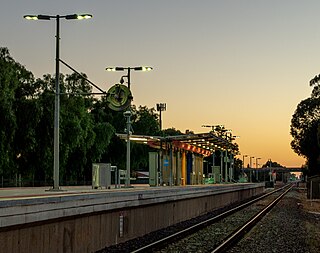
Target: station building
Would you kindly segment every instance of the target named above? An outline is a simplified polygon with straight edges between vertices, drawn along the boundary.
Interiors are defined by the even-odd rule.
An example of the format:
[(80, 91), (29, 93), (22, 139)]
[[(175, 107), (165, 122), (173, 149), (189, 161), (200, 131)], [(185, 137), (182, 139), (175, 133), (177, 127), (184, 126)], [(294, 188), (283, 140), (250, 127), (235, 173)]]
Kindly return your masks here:
[[(164, 186), (195, 185), (204, 184), (206, 178), (210, 177), (214, 183), (227, 182), (232, 182), (234, 177), (234, 156), (238, 153), (238, 148), (236, 144), (232, 142), (235, 139), (225, 134), (217, 134), (213, 131), (208, 133), (200, 133), (198, 134), (190, 133), (182, 135), (162, 137), (156, 136), (152, 136), (130, 135), (130, 141), (147, 144), (149, 146), (155, 148), (155, 151), (149, 153), (149, 182), (150, 186)], [(208, 171), (204, 172), (204, 157), (212, 156), (212, 164), (210, 176)], [(220, 161), (219, 166), (214, 165), (217, 158), (216, 153), (220, 155)], [(129, 137), (125, 134), (116, 134), (122, 139), (126, 139)]]

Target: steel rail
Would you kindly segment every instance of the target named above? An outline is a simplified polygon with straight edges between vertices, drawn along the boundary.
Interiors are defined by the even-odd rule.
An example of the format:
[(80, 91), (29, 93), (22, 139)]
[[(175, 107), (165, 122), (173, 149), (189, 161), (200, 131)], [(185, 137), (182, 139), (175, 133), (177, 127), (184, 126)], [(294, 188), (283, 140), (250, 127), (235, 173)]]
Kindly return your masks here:
[(289, 188), (274, 200), (267, 206), (264, 209), (254, 216), (245, 224), (239, 228), (234, 232), (222, 243), (212, 251), (211, 252), (211, 253), (215, 253), (224, 252), (228, 249), (232, 247), (234, 245), (260, 221), (283, 197), (293, 188), (293, 184)]
[(150, 252), (154, 248), (160, 248), (161, 245), (167, 244), (172, 242), (180, 238), (182, 238), (186, 236), (202, 229), (238, 211), (245, 208), (262, 199), (271, 195), (288, 187), (288, 185), (286, 185), (278, 189), (272, 191), (254, 199), (240, 205), (224, 212), (206, 220), (194, 225), (168, 236), (135, 250), (131, 251), (131, 253), (146, 252)]

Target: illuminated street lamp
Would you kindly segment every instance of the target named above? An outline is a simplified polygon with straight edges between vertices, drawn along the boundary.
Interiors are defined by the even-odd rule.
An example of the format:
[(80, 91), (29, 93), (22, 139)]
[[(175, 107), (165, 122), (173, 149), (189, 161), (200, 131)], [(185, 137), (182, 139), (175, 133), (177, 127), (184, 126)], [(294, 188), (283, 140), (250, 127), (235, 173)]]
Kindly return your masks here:
[(122, 71), (127, 70), (127, 75), (122, 77), (126, 77), (128, 81), (128, 87), (130, 91), (131, 82), (130, 79), (130, 74), (131, 70), (140, 71), (150, 71), (154, 69), (151, 67), (141, 66), (139, 67), (107, 67), (106, 70), (109, 71), (113, 72), (116, 71)]
[(77, 19), (79, 20), (92, 18), (92, 14), (80, 14), (82, 15), (74, 14), (69, 15), (62, 15), (64, 16), (57, 15), (53, 16), (49, 15), (25, 15), (24, 18), (28, 20), (47, 20), (56, 19), (56, 55), (55, 62), (56, 66), (55, 71), (56, 71), (55, 76), (55, 103), (54, 126), (54, 167), (53, 178), (54, 184), (52, 190), (60, 190), (59, 183), (59, 126), (60, 104), (60, 97), (59, 74), (60, 76), (59, 69), (59, 61), (60, 63), (59, 54), (60, 27), (59, 23), (60, 19), (65, 19), (69, 20), (73, 19)]
[[(124, 115), (127, 119), (127, 125), (126, 129), (127, 137), (127, 142), (126, 161), (126, 178), (125, 187), (130, 187), (130, 149), (131, 121), (131, 117), (132, 113), (131, 110), (131, 106), (130, 104), (128, 110), (124, 112)], [(121, 81), (123, 84), (123, 77), (126, 77), (129, 91), (130, 91), (131, 81), (130, 76), (131, 70), (140, 71), (150, 71), (154, 68), (150, 67), (147, 67), (141, 66), (139, 67), (107, 67), (106, 70), (111, 72), (116, 71), (123, 71), (127, 70), (127, 75), (121, 77)]]

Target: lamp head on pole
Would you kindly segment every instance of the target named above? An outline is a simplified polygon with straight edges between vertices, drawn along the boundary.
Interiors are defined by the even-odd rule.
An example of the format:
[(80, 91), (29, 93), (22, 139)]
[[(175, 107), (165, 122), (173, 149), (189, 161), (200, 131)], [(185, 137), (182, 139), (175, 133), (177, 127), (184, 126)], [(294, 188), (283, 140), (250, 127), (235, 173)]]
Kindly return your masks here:
[(142, 66), (140, 67), (134, 67), (133, 69), (136, 71), (150, 71), (154, 69), (151, 67)]
[[(72, 16), (76, 17), (72, 19), (77, 19), (81, 20), (85, 19), (89, 19), (93, 17), (91, 14), (75, 14)], [(65, 18), (68, 19), (68, 16)]]
[(24, 15), (23, 17), (28, 20), (50, 20), (51, 18), (51, 16), (47, 15)]
[(123, 67), (107, 67), (106, 70), (107, 71), (112, 72), (119, 71), (123, 71), (126, 69)]
[(85, 19), (89, 19), (93, 17), (91, 14), (75, 14), (60, 16), (58, 15), (54, 16), (48, 15), (43, 15), (39, 14), (41, 15), (24, 15), (23, 17), (28, 20), (50, 20), (52, 18), (61, 19), (59, 18), (64, 18), (68, 20), (75, 19), (81, 20)]
[(137, 71), (149, 71), (153, 70), (153, 68), (148, 66), (140, 66), (138, 67), (108, 67), (107, 66), (106, 71), (112, 72), (117, 71), (132, 70), (130, 69)]
[(156, 104), (157, 108), (157, 111), (166, 111), (166, 103), (158, 103)]

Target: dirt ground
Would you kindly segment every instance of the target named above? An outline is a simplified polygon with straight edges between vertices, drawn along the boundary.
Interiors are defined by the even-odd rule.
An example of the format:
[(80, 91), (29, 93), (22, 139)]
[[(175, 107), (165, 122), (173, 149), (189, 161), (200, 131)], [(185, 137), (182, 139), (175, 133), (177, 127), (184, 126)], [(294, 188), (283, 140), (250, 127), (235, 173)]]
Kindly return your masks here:
[(306, 230), (306, 238), (307, 242), (306, 242), (309, 247), (309, 250), (305, 251), (307, 252), (320, 252), (320, 199), (315, 199), (313, 200), (307, 199), (307, 192), (306, 188), (297, 188), (299, 199), (298, 205), (305, 213), (304, 226)]
[(310, 212), (319, 213), (320, 216), (320, 199), (312, 199), (314, 200), (307, 199), (307, 189), (303, 187), (299, 187), (301, 188), (297, 188), (297, 190), (299, 193), (299, 198), (301, 201), (301, 203), (298, 203), (298, 205), (301, 204), (301, 208), (307, 212)]

